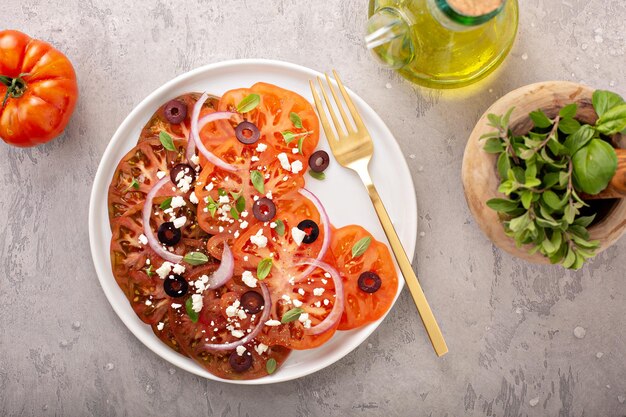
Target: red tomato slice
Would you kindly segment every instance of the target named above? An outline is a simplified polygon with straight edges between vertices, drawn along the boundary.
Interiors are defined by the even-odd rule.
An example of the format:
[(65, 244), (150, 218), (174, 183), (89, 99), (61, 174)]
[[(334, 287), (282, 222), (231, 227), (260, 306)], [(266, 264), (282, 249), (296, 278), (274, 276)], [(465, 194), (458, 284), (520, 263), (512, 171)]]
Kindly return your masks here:
[[(336, 260), (335, 264), (343, 279), (345, 299), (345, 309), (339, 325), (339, 330), (350, 330), (377, 320), (385, 314), (392, 304), (398, 288), (398, 279), (392, 258), (388, 249), (384, 243), (375, 240), (368, 231), (359, 226), (353, 225), (340, 228), (333, 231), (330, 249)], [(360, 274), (367, 271), (375, 272), (381, 279), (382, 284), (379, 290), (373, 293), (366, 293), (359, 288), (358, 281)], [(372, 240), (370, 245), (363, 255), (356, 258), (352, 258), (352, 248), (356, 242), (365, 237), (370, 237)]]

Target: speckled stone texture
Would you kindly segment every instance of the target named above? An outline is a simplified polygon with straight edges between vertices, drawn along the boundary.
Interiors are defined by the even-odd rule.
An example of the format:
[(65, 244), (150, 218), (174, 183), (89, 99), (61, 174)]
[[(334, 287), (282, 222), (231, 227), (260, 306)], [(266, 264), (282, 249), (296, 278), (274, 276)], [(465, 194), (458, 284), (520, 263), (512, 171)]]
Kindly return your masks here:
[[(0, 214), (0, 416), (462, 416), (626, 416), (626, 273), (626, 238), (578, 272), (529, 265), (495, 249), (476, 226), (465, 203), (460, 178), (463, 147), (475, 121), (493, 101), (514, 88), (537, 81), (563, 79), (626, 93), (625, 44), (626, 4), (621, 0), (522, 0), (519, 36), (511, 55), (500, 70), (480, 84), (458, 91), (439, 91), (416, 88), (393, 73), (379, 68), (362, 44), (367, 1), (246, 1), (2, 0), (0, 28), (16, 28), (53, 43), (70, 57), (77, 70), (81, 95), (76, 112), (64, 135), (48, 145), (24, 150), (0, 144), (0, 193), (3, 207)], [(413, 174), (420, 215), (416, 262), (420, 278), (449, 344), (450, 353), (442, 359), (435, 357), (406, 290), (387, 319), (365, 343), (337, 364), (306, 378), (273, 386), (245, 387), (212, 382), (178, 370), (146, 349), (124, 326), (105, 299), (92, 265), (87, 232), (88, 199), (96, 167), (113, 132), (135, 105), (157, 87), (177, 75), (207, 63), (246, 57), (283, 59), (320, 70), (337, 69), (347, 83), (379, 113), (397, 137)], [(583, 339), (573, 335), (578, 325), (586, 330)]]

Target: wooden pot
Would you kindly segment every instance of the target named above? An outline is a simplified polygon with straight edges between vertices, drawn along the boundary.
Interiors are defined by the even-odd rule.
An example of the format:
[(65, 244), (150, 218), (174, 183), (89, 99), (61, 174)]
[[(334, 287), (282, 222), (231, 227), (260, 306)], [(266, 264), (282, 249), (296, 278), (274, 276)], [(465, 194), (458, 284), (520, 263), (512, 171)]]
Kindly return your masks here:
[[(541, 109), (551, 118), (555, 117), (563, 106), (574, 102), (578, 103), (577, 120), (594, 125), (597, 117), (592, 105), (592, 95), (594, 90), (587, 86), (571, 82), (561, 81), (552, 81), (527, 85), (509, 93), (494, 103), (481, 117), (470, 136), (464, 152), (462, 171), (462, 179), (467, 203), (480, 228), (495, 245), (513, 255), (534, 263), (546, 264), (550, 261), (540, 253), (529, 254), (530, 246), (517, 248), (513, 239), (507, 236), (497, 212), (488, 207), (486, 203), (490, 198), (507, 198), (497, 191), (500, 181), (496, 165), (497, 155), (487, 153), (483, 150), (484, 140), (480, 140), (481, 135), (493, 131), (493, 127), (488, 126), (487, 114), (492, 113), (501, 115), (507, 112), (509, 108), (515, 107), (510, 120), (510, 126), (515, 134), (526, 134), (534, 125), (528, 116), (529, 112)], [(598, 214), (594, 223), (588, 229), (592, 238), (600, 241), (598, 253), (612, 245), (626, 231), (626, 199), (604, 200), (604, 210)], [(624, 138), (616, 134), (612, 139), (614, 146), (624, 148)]]

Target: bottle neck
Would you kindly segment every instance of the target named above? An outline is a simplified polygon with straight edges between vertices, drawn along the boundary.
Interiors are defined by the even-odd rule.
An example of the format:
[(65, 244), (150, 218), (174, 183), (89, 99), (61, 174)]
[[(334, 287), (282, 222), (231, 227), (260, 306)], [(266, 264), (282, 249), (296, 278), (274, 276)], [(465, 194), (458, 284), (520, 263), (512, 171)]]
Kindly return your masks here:
[(428, 0), (428, 5), (431, 13), (439, 20), (441, 24), (447, 27), (451, 25), (458, 30), (470, 28), (484, 24), (500, 13), (505, 5), (506, 0)]

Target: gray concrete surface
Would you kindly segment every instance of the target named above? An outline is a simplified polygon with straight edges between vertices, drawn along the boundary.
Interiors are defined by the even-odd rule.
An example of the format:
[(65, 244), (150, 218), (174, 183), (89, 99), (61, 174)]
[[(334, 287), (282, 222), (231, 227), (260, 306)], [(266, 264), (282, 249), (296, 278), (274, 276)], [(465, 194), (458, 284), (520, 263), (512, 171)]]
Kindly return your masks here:
[[(65, 135), (44, 147), (22, 150), (0, 144), (0, 273), (0, 415), (5, 416), (493, 416), (626, 416), (625, 238), (577, 273), (529, 265), (495, 249), (478, 230), (465, 204), (459, 177), (465, 140), (480, 114), (497, 98), (522, 84), (551, 79), (574, 80), (626, 94), (624, 22), (626, 6), (622, 0), (523, 0), (518, 41), (501, 71), (474, 87), (451, 93), (415, 88), (392, 73), (378, 68), (360, 41), (367, 8), (367, 1), (243, 1), (3, 0), (0, 28), (16, 28), (52, 42), (74, 61), (82, 97)], [(124, 326), (109, 305), (99, 285), (90, 257), (87, 227), (88, 197), (98, 162), (114, 130), (137, 103), (166, 80), (203, 64), (245, 56), (280, 59), (322, 70), (337, 68), (346, 82), (374, 108), (390, 126), (405, 153), (415, 181), (421, 218), (416, 263), (426, 292), (449, 343), (450, 352), (444, 359), (435, 358), (407, 292), (403, 293), (389, 317), (366, 343), (335, 365), (301, 380), (265, 387), (240, 387), (208, 381), (176, 369), (147, 350)], [(582, 340), (572, 334), (577, 325), (587, 329)]]

